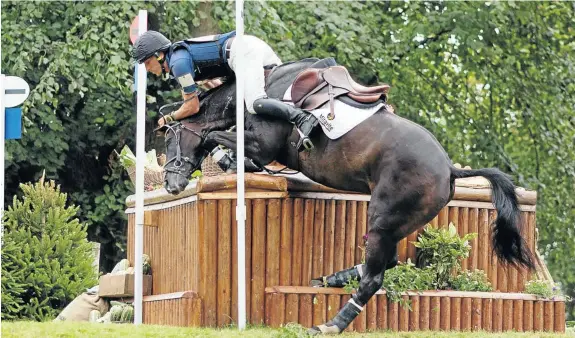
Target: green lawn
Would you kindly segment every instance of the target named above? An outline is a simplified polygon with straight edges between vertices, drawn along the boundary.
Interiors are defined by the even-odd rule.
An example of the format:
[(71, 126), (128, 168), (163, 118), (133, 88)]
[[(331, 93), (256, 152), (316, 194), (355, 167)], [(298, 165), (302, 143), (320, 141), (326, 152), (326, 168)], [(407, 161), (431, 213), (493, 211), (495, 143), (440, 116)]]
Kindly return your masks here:
[[(40, 323), (34, 322), (9, 322), (3, 321), (1, 328), (2, 337), (9, 338), (9, 337), (20, 338), (28, 337), (32, 338), (55, 337), (176, 337), (248, 337), (261, 338), (265, 337), (288, 338), (305, 337), (305, 329), (300, 326), (293, 326), (281, 329), (257, 328), (250, 328), (240, 333), (237, 329), (220, 329), (186, 328), (142, 325), (137, 327), (127, 324), (97, 324), (87, 323), (53, 322)], [(342, 337), (408, 337), (421, 338), (425, 337), (440, 338), (481, 338), (487, 336), (491, 338), (502, 337), (520, 338), (525, 337), (575, 337), (575, 332), (571, 331), (564, 335), (544, 333), (510, 333), (490, 334), (483, 332), (457, 332), (451, 333), (429, 332), (401, 333), (381, 332), (366, 334), (343, 334)]]

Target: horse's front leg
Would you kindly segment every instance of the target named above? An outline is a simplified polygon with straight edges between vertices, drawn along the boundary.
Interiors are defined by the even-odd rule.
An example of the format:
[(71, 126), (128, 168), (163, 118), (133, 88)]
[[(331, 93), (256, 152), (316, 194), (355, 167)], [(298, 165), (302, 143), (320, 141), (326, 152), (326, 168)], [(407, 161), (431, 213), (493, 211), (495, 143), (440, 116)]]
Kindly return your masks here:
[[(263, 142), (253, 131), (245, 131), (244, 137), (245, 145), (245, 156), (251, 159), (261, 165), (267, 165), (275, 159), (275, 153), (265, 146), (262, 147)], [(237, 132), (217, 131), (213, 131), (207, 135), (205, 143), (216, 145), (222, 145), (237, 152)]]

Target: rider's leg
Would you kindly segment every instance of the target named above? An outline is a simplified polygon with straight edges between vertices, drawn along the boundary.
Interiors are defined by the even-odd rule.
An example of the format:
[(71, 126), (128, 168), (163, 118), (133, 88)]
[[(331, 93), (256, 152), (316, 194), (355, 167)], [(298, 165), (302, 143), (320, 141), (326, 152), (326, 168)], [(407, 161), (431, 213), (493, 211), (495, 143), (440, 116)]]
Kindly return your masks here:
[(244, 35), (242, 40), (236, 39), (232, 46), (230, 54), (230, 67), (235, 71), (237, 64), (237, 50), (234, 46), (241, 46), (241, 51), (245, 66), (244, 69), (244, 88), (245, 92), (244, 96), (246, 105), (248, 112), (267, 115), (288, 121), (296, 125), (303, 140), (307, 139), (306, 147), (311, 144), (308, 137), (312, 130), (318, 123), (317, 119), (312, 114), (275, 99), (268, 98), (265, 89), (265, 82), (264, 67), (271, 64), (281, 65), (282, 63), (280, 59), (268, 44), (256, 37), (248, 35)]

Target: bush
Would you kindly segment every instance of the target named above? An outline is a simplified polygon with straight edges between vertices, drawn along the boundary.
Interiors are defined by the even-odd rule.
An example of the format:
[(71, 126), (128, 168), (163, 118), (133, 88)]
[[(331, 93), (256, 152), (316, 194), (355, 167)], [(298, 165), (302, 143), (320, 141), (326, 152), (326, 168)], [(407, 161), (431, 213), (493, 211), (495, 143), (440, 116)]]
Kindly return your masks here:
[(59, 188), (52, 181), (46, 184), (42, 178), (36, 185), (26, 184), (19, 185), (24, 195), (20, 201), (14, 196), (13, 205), (6, 210), (4, 217), (4, 231), (2, 251), (2, 292), (1, 319), (23, 319), (40, 321), (51, 319), (72, 300), (86, 289), (97, 284), (96, 273), (93, 267), (92, 247), (87, 240), (86, 228), (75, 218), (78, 208), (74, 206), (66, 207), (67, 195), (60, 192)]
[(493, 290), (490, 282), (486, 273), (482, 270), (477, 270), (472, 271), (466, 270), (461, 272), (451, 279), (450, 284), (452, 289), (460, 291), (475, 291), (488, 292)]
[(537, 296), (549, 299), (562, 294), (559, 287), (550, 281), (544, 280), (529, 280), (525, 285), (525, 293), (537, 295)]
[(443, 229), (427, 226), (414, 244), (419, 249), (417, 258), (418, 266), (433, 266), (436, 272), (436, 287), (440, 289), (448, 288), (452, 275), (459, 273), (461, 259), (468, 258), (471, 247), (469, 241), (478, 235), (475, 233), (469, 233), (460, 238), (454, 225), (451, 222), (448, 229)]

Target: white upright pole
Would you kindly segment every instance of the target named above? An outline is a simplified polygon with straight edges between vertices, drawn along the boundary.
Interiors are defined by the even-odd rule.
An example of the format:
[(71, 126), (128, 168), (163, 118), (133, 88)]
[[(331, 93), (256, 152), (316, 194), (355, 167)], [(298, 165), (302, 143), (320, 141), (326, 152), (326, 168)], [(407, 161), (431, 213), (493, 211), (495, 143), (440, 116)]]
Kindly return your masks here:
[[(135, 275), (134, 298), (134, 324), (138, 325), (142, 323), (143, 275), (142, 257), (143, 251), (144, 196), (144, 178), (145, 148), (146, 90), (146, 70), (144, 64), (138, 64), (137, 71), (137, 123), (136, 146), (136, 181), (135, 222), (135, 256), (134, 269)], [(138, 36), (147, 31), (147, 10), (140, 10), (138, 21)]]
[(246, 326), (246, 297), (245, 256), (245, 221), (246, 217), (245, 194), (245, 177), (244, 159), (245, 155), (244, 146), (244, 59), (241, 49), (242, 47), (238, 40), (244, 35), (243, 15), (244, 0), (236, 0), (236, 42), (235, 46), (236, 68), (235, 72), (236, 78), (236, 110), (237, 150), (237, 204), (236, 209), (238, 250), (237, 255), (238, 277), (238, 329), (243, 330)]
[[(3, 236), (3, 223), (4, 209), (5, 187), (5, 116), (5, 109), (4, 105), (5, 97), (5, 91), (4, 87), (5, 75), (0, 73), (0, 162), (1, 166), (0, 173), (0, 228), (2, 232), (1, 236)], [(3, 241), (0, 237), (0, 243)]]

